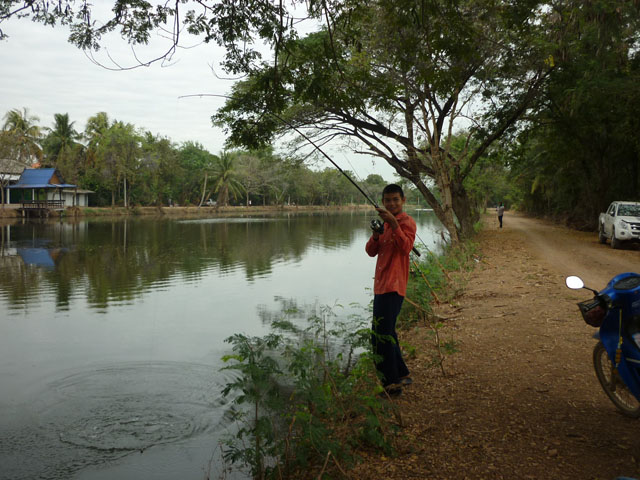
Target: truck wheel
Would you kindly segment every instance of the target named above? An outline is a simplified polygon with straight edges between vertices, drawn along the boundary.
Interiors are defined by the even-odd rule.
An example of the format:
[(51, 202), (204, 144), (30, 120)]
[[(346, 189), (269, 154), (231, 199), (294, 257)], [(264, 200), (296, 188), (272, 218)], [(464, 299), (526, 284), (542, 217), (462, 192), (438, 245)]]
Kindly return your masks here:
[(601, 223), (600, 225), (598, 235), (598, 239), (600, 244), (606, 244), (607, 237), (606, 236), (604, 232), (604, 227)]
[(617, 239), (616, 240), (615, 228), (612, 228), (611, 245), (611, 246), (613, 249), (617, 249), (621, 248), (621, 241)]

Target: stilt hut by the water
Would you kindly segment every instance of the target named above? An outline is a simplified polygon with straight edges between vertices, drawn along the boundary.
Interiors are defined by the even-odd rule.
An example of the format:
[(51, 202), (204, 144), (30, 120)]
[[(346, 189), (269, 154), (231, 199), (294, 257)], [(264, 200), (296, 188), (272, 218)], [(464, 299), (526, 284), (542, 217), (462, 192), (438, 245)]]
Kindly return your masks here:
[(63, 210), (67, 207), (76, 206), (86, 206), (89, 191), (78, 189), (77, 185), (65, 183), (58, 169), (52, 168), (28, 168), (23, 171), (17, 184), (9, 186), (9, 189), (20, 191), (20, 209), (25, 217), (28, 212), (33, 212), (38, 216), (47, 216), (51, 210)]

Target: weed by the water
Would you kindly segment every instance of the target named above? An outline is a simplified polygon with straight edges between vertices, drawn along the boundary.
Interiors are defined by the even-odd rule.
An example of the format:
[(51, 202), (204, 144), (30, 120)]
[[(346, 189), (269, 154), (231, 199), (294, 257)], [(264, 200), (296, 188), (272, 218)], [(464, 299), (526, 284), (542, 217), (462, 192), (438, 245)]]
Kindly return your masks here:
[(438, 256), (431, 252), (422, 257), (421, 261), (413, 261), (407, 289), (407, 297), (410, 301), (403, 306), (402, 319), (410, 323), (418, 318), (416, 304), (425, 311), (431, 312), (431, 304), (448, 302), (456, 297), (464, 286), (464, 278), (460, 273), (471, 270), (474, 265), (474, 260), (477, 256), (477, 245), (471, 242), (466, 242), (456, 247), (449, 247), (443, 255)]
[(357, 314), (342, 320), (335, 317), (333, 308), (324, 307), (308, 315), (306, 325), (302, 326), (292, 317), (301, 313), (292, 308), (281, 318), (272, 323), (273, 332), (263, 337), (254, 337), (238, 334), (226, 339), (232, 345), (233, 353), (224, 357), (228, 369), (236, 371), (239, 376), (224, 388), (224, 395), (233, 395), (232, 414), (240, 427), (234, 436), (226, 439), (224, 446), (224, 457), (227, 461), (247, 467), (253, 478), (299, 478), (302, 471), (307, 478), (326, 478), (340, 476), (358, 457), (357, 452), (364, 448), (375, 448), (391, 455), (399, 414), (393, 410), (393, 405), (379, 396), (381, 389), (376, 373), (372, 356), (367, 349), (371, 332), (367, 326), (368, 320)]
[(424, 257), (421, 262), (413, 261), (407, 292), (400, 316), (400, 328), (406, 328), (421, 324), (429, 327), (434, 346), (431, 365), (439, 367), (445, 375), (444, 362), (447, 356), (457, 352), (456, 343), (453, 339), (446, 341), (441, 338), (440, 331), (444, 325), (441, 319), (433, 313), (432, 304), (451, 303), (460, 293), (464, 286), (464, 277), (462, 273), (472, 268), (477, 248), (474, 243), (467, 242), (454, 248), (450, 246), (441, 257), (430, 252)]

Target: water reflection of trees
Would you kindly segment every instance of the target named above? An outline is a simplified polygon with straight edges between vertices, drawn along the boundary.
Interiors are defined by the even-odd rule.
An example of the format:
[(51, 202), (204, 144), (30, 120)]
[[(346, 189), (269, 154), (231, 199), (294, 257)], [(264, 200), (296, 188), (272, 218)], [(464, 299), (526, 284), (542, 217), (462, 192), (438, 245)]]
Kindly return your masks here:
[[(183, 221), (139, 219), (44, 223), (34, 223), (0, 227), (3, 233), (0, 249), (0, 292), (12, 306), (25, 305), (34, 302), (45, 292), (53, 293), (58, 309), (68, 309), (72, 297), (84, 296), (91, 307), (105, 310), (112, 302), (131, 302), (151, 289), (160, 288), (172, 282), (196, 282), (211, 271), (224, 276), (243, 269), (247, 281), (272, 274), (275, 263), (298, 262), (310, 247), (334, 249), (350, 245), (359, 228), (364, 228), (366, 220), (362, 215), (295, 215), (264, 218), (218, 219)], [(50, 254), (55, 268), (46, 269), (29, 263), (17, 253), (19, 249), (41, 249)]]

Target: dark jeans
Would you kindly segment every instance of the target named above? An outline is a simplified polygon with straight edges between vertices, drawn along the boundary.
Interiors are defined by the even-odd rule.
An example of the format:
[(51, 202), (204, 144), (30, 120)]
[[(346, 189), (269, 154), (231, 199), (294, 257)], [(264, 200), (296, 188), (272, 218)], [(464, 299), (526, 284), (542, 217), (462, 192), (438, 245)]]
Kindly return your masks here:
[(396, 332), (396, 320), (403, 302), (404, 298), (395, 292), (374, 295), (373, 310), (373, 332), (371, 340), (374, 354), (380, 356), (381, 360), (376, 363), (376, 368), (382, 376), (382, 381), (384, 386), (396, 383), (409, 374), (408, 368), (403, 360)]
[(501, 229), (502, 227), (503, 216), (501, 215), (499, 216), (498, 216), (500, 227)]

